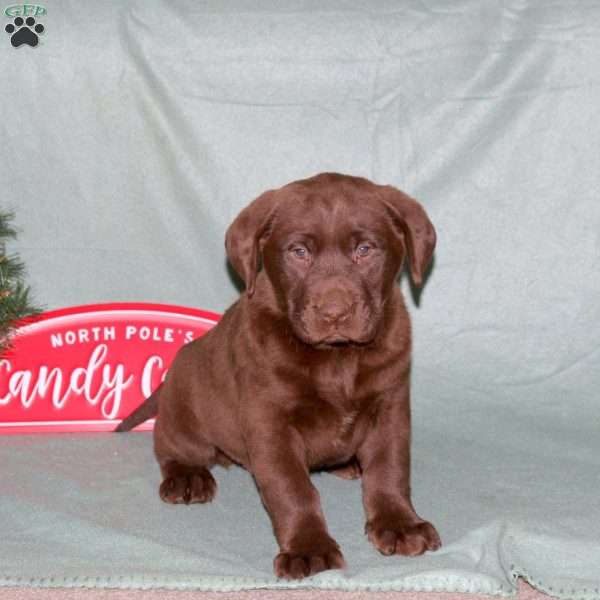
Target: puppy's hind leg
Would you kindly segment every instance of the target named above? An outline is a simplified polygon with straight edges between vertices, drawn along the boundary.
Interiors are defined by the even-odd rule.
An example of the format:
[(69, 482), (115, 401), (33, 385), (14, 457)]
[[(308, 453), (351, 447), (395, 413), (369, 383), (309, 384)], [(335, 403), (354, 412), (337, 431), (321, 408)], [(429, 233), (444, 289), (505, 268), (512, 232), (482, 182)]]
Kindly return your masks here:
[(183, 435), (179, 437), (176, 444), (165, 443), (165, 436), (161, 435), (160, 422), (155, 429), (155, 454), (161, 470), (163, 480), (159, 488), (159, 495), (163, 501), (173, 504), (182, 504), (203, 503), (211, 501), (216, 494), (217, 484), (209, 470), (217, 461), (218, 452), (215, 447), (202, 440), (183, 440)]
[(201, 466), (189, 466), (173, 461), (168, 461), (161, 465), (163, 480), (159, 488), (159, 495), (163, 501), (173, 504), (186, 504), (210, 502), (216, 494), (217, 484), (207, 467)]
[(348, 480), (357, 479), (361, 477), (362, 472), (359, 463), (355, 457), (346, 464), (331, 468), (325, 469), (330, 473), (340, 478)]

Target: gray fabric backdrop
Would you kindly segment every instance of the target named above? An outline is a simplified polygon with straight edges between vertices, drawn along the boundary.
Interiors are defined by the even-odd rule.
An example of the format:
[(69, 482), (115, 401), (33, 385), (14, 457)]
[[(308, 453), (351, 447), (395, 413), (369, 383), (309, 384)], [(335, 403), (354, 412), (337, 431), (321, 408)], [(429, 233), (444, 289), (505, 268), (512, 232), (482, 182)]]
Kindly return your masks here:
[[(224, 229), (240, 209), (263, 190), (326, 170), (348, 172), (398, 186), (422, 201), (437, 227), (439, 243), (431, 276), (419, 298), (402, 281), (414, 324), (415, 492), (419, 509), (436, 523), (446, 544), (442, 555), (393, 562), (377, 555), (360, 536), (358, 558), (341, 587), (385, 581), (398, 588), (444, 579), (448, 573), (476, 590), (484, 579), (496, 592), (517, 573), (561, 596), (600, 597), (600, 454), (598, 392), (600, 385), (600, 4), (592, 1), (339, 1), (75, 2), (47, 0), (39, 46), (13, 48), (6, 32), (1, 44), (1, 205), (15, 209), (21, 234), (13, 249), (25, 260), (35, 296), (49, 308), (106, 301), (156, 301), (223, 311), (239, 293), (225, 264)], [(7, 581), (20, 575), (27, 554), (41, 557), (36, 576), (44, 577), (43, 552), (17, 527), (11, 544), (12, 562), (2, 559)], [(4, 493), (5, 508), (12, 516), (23, 509), (22, 485)], [(17, 440), (2, 440), (3, 470), (20, 448)], [(153, 486), (158, 475), (142, 457), (136, 440), (133, 455)], [(273, 551), (266, 536), (264, 556), (248, 555), (268, 574)], [(242, 562), (236, 577), (252, 577), (254, 567)], [(361, 521), (360, 502), (354, 498), (352, 523)], [(214, 548), (195, 538), (199, 557)], [(336, 489), (346, 485), (323, 478), (321, 485)], [(169, 563), (158, 549), (148, 560)], [(251, 482), (232, 476), (253, 495)]]

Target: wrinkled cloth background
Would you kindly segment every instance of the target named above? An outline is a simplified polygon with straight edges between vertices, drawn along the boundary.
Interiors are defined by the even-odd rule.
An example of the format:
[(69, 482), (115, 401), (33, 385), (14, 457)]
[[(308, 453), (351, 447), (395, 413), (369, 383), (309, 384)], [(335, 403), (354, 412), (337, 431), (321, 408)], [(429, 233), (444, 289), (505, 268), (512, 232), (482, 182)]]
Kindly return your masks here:
[(166, 302), (223, 312), (239, 293), (224, 254), (224, 230), (239, 210), (262, 191), (326, 170), (355, 174), (398, 186), (421, 201), (437, 228), (439, 242), (431, 274), (420, 295), (402, 280), (414, 328), (413, 405), (413, 490), (417, 510), (436, 524), (445, 543), (441, 551), (414, 559), (381, 557), (365, 539), (359, 483), (315, 474), (330, 527), (345, 552), (348, 570), (325, 573), (300, 584), (275, 581), (270, 567), (277, 547), (250, 476), (239, 469), (216, 470), (220, 495), (211, 506), (186, 508), (161, 505), (157, 493), (159, 479), (148, 434), (0, 438), (0, 513), (3, 523), (0, 550), (0, 582), (4, 584), (196, 588), (223, 590), (306, 585), (344, 589), (424, 589), (510, 593), (517, 575), (560, 598), (600, 598), (600, 411), (598, 404), (600, 377), (600, 3), (591, 1), (463, 0), (300, 2), (185, 1), (75, 2), (47, 0), (40, 46), (13, 48), (6, 33), (1, 45), (1, 204), (16, 211), (20, 240), (11, 247), (26, 262), (35, 297), (49, 308), (107, 301)]

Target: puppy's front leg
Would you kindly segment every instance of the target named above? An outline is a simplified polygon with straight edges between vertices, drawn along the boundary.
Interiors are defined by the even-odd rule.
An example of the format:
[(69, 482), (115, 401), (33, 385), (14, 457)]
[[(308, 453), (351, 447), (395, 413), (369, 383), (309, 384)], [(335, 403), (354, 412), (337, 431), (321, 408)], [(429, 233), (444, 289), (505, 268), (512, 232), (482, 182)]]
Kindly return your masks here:
[(344, 559), (335, 540), (329, 536), (320, 503), (319, 494), (311, 482), (305, 456), (304, 442), (296, 430), (289, 428), (262, 430), (253, 434), (249, 444), (251, 470), (256, 480), (262, 499), (271, 519), (280, 550), (274, 561), (274, 569), (277, 576), (296, 579), (308, 576), (324, 570), (344, 567)]
[(366, 531), (370, 540), (380, 552), (386, 555), (397, 554), (415, 556), (423, 553), (428, 550), (437, 550), (441, 545), (440, 537), (432, 524), (420, 518), (413, 507), (410, 496), (410, 412), (408, 381), (401, 389), (385, 395), (381, 400), (374, 425), (369, 431), (357, 454), (362, 471), (363, 501), (367, 518)]

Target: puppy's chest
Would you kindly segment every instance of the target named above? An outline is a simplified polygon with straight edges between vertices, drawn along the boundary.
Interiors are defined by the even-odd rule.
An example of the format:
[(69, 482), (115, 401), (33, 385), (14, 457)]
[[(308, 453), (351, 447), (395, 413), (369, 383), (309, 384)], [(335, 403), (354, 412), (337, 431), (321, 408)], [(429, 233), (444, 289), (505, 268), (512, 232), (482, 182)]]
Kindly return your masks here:
[(366, 362), (366, 359), (357, 353), (349, 356), (342, 354), (338, 357), (332, 357), (326, 361), (310, 365), (305, 372), (306, 377), (302, 382), (302, 391), (310, 391), (311, 395), (335, 406), (348, 408), (348, 410), (360, 408), (365, 397), (374, 396), (384, 391), (386, 384), (386, 376), (382, 377), (382, 367), (390, 364), (385, 362), (379, 363), (375, 361)]
[(346, 404), (352, 401), (357, 392), (357, 387), (359, 371), (359, 366), (357, 360), (347, 361), (343, 361), (332, 361), (312, 367), (310, 371), (309, 385), (314, 389), (313, 393), (318, 397), (326, 401), (338, 404)]
[(364, 386), (358, 365), (346, 363), (320, 365), (318, 369), (312, 369), (311, 377), (303, 391), (302, 398), (295, 411), (295, 423), (305, 441), (311, 460), (312, 466), (322, 466), (339, 462), (350, 458), (355, 452), (357, 445), (362, 438), (372, 407), (373, 394)]

